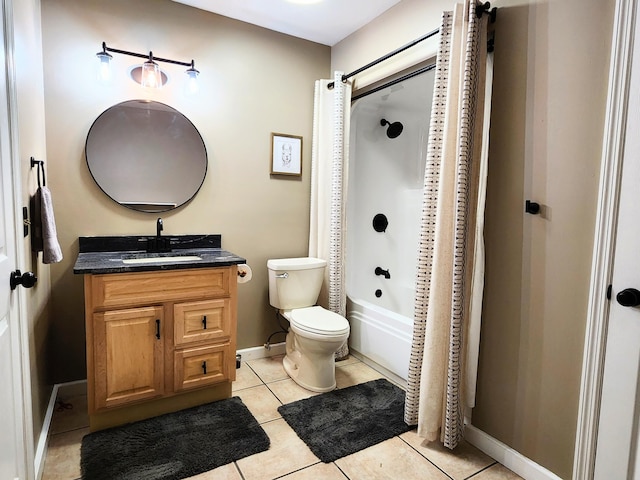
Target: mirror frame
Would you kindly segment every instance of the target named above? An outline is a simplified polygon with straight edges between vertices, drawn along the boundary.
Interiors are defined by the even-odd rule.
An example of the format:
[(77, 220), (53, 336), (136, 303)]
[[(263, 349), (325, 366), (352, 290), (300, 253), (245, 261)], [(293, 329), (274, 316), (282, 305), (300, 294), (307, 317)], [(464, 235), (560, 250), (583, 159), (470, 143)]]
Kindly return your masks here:
[[(190, 202), (198, 193), (205, 181), (208, 169), (208, 155), (205, 143), (200, 133), (193, 123), (186, 116), (176, 109), (164, 103), (151, 100), (135, 99), (133, 100), (127, 100), (116, 104), (103, 111), (93, 122), (88, 132), (85, 143), (85, 161), (90, 174), (96, 185), (112, 200), (117, 204), (135, 211), (150, 213), (155, 213), (164, 212), (176, 209)], [(125, 203), (120, 201), (115, 198), (114, 194), (109, 192), (109, 187), (98, 182), (96, 175), (92, 169), (89, 155), (91, 135), (97, 132), (96, 127), (108, 112), (112, 112), (118, 107), (125, 106), (136, 102), (148, 104), (154, 104), (160, 106), (160, 111), (169, 111), (183, 119), (185, 127), (190, 127), (192, 136), (200, 140), (202, 147), (202, 152), (204, 156), (204, 167), (200, 181), (195, 189), (192, 193), (186, 192), (191, 195), (180, 204), (167, 202), (139, 203), (134, 202), (130, 203)], [(198, 142), (197, 146), (199, 150), (200, 145)]]

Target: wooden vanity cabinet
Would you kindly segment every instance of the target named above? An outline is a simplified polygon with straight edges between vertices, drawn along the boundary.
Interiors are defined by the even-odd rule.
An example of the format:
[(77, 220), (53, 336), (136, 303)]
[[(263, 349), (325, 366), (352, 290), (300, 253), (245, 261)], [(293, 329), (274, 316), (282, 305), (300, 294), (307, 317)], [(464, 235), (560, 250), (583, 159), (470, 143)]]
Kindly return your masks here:
[(99, 429), (231, 396), (231, 382), (235, 379), (237, 266), (226, 267), (85, 275), (85, 304), (87, 355), (88, 402), (91, 430)]

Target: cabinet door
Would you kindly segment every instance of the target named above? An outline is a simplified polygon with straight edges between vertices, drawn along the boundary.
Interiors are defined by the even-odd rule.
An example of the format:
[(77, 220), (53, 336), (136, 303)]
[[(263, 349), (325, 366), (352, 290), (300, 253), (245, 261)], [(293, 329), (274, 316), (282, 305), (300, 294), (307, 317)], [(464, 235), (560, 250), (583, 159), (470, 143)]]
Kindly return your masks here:
[(210, 385), (221, 382), (226, 381), (230, 378), (229, 374), (230, 364), (229, 360), (230, 352), (230, 344), (226, 344), (192, 348), (176, 351), (174, 355), (175, 359), (174, 388), (176, 392)]
[(174, 305), (174, 341), (176, 347), (195, 342), (228, 342), (230, 337), (230, 320), (231, 311), (229, 298), (203, 301), (179, 303)]
[(164, 391), (163, 374), (163, 347), (164, 341), (162, 330), (164, 322), (162, 306), (155, 306), (97, 313), (93, 317), (94, 322), (95, 388), (95, 401), (96, 409), (121, 405), (162, 395)]

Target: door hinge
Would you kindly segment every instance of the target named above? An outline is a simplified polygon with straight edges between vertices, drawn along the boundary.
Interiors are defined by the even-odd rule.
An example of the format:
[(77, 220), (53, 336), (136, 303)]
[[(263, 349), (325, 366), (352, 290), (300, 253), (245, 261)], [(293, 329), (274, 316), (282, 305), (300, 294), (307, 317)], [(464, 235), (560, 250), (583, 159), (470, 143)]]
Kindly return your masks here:
[(609, 284), (607, 288), (606, 295), (607, 299), (610, 300), (611, 300), (612, 290), (612, 284)]

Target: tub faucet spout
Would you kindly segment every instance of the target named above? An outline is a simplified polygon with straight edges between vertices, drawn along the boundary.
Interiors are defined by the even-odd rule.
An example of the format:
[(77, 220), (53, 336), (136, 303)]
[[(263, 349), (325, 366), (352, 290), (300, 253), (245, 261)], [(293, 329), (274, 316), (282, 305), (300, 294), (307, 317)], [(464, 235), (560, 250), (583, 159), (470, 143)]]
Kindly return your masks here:
[(386, 270), (385, 270), (380, 267), (376, 267), (375, 271), (375, 275), (380, 276), (378, 275), (382, 275), (386, 278), (384, 279), (390, 279), (390, 274), (388, 269)]

